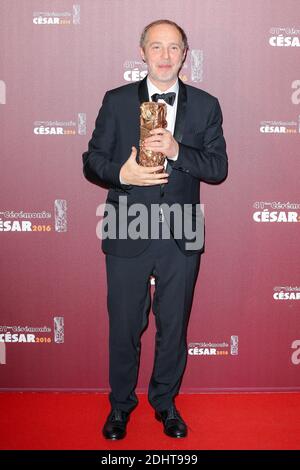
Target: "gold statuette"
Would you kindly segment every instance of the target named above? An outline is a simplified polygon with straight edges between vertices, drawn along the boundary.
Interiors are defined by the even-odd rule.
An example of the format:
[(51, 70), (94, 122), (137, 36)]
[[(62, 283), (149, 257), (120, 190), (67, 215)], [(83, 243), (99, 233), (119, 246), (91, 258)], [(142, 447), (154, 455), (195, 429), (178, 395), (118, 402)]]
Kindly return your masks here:
[[(142, 148), (142, 143), (147, 137), (151, 136), (150, 131), (157, 128), (167, 128), (167, 123), (166, 118), (167, 112), (166, 103), (150, 102), (143, 102), (140, 107), (140, 139), (139, 146), (140, 144), (139, 164), (143, 166), (149, 167), (153, 167), (161, 165), (164, 165), (165, 159), (166, 158), (163, 153), (150, 150), (146, 150)], [(161, 173), (165, 170), (163, 169), (154, 173)]]

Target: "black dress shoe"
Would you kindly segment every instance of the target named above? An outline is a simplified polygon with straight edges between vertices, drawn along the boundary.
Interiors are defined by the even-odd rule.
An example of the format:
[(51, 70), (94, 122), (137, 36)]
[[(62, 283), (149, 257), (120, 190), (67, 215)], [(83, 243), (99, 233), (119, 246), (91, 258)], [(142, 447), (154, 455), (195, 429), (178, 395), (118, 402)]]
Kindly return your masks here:
[(119, 409), (114, 408), (116, 409), (112, 409), (107, 419), (102, 431), (103, 434), (106, 439), (118, 440), (124, 438), (126, 434), (126, 426), (129, 419), (129, 413)]
[(163, 422), (165, 435), (166, 434), (171, 437), (178, 438), (187, 437), (187, 426), (174, 405), (166, 410), (160, 412), (156, 411), (155, 414), (156, 419)]

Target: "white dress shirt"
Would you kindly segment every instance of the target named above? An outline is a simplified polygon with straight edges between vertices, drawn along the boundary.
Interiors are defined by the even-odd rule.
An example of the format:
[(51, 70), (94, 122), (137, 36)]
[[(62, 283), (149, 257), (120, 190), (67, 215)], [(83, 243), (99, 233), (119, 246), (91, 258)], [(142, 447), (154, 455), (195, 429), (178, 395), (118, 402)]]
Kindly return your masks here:
[[(158, 98), (158, 102), (166, 103), (167, 111), (167, 127), (166, 129), (170, 131), (173, 136), (175, 126), (177, 107), (179, 87), (178, 77), (174, 84), (167, 90), (163, 91), (157, 88), (151, 81), (148, 75), (147, 80), (147, 85), (148, 89), (149, 101), (152, 101), (152, 95), (156, 93), (160, 94), (164, 93), (175, 92), (176, 94), (175, 100), (173, 106), (170, 105), (163, 100)], [(167, 158), (174, 161), (178, 159), (178, 153), (172, 157)], [(167, 164), (167, 159), (165, 159), (164, 166), (166, 170)], [(122, 181), (121, 177), (119, 177), (121, 184), (127, 184)]]

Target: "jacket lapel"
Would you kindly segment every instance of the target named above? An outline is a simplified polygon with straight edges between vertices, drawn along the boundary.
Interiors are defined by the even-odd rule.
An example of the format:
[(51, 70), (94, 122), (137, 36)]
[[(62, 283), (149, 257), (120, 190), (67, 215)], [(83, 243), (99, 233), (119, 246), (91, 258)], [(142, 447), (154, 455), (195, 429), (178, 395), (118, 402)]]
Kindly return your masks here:
[(138, 88), (138, 92), (140, 104), (144, 103), (142, 102), (147, 102), (149, 101), (149, 97), (147, 83), (147, 76), (145, 76), (144, 79), (139, 82)]
[(186, 115), (187, 101), (187, 93), (185, 84), (178, 78), (179, 84), (179, 91), (177, 107), (176, 120), (175, 122), (174, 137), (178, 143), (182, 141), (183, 134)]
[[(178, 77), (179, 85), (179, 90), (177, 106), (176, 118), (174, 132), (174, 137), (179, 144), (182, 140), (183, 134), (186, 115), (187, 101), (187, 94), (186, 87), (182, 81)], [(169, 175), (170, 175), (173, 169), (174, 162), (168, 160), (166, 170)]]

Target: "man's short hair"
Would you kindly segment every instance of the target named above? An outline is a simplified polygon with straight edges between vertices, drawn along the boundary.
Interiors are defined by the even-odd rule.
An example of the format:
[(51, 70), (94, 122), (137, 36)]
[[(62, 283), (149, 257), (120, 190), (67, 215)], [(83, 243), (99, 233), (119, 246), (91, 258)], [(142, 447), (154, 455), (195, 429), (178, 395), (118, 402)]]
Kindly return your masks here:
[(164, 24), (168, 24), (175, 27), (179, 32), (181, 35), (184, 48), (186, 52), (189, 48), (187, 37), (187, 36), (184, 30), (176, 23), (170, 20), (164, 19), (160, 19), (162, 20), (157, 20), (152, 22), (145, 27), (142, 32), (140, 39), (140, 46), (143, 50), (144, 49), (146, 38), (147, 33), (150, 28), (157, 25)]

